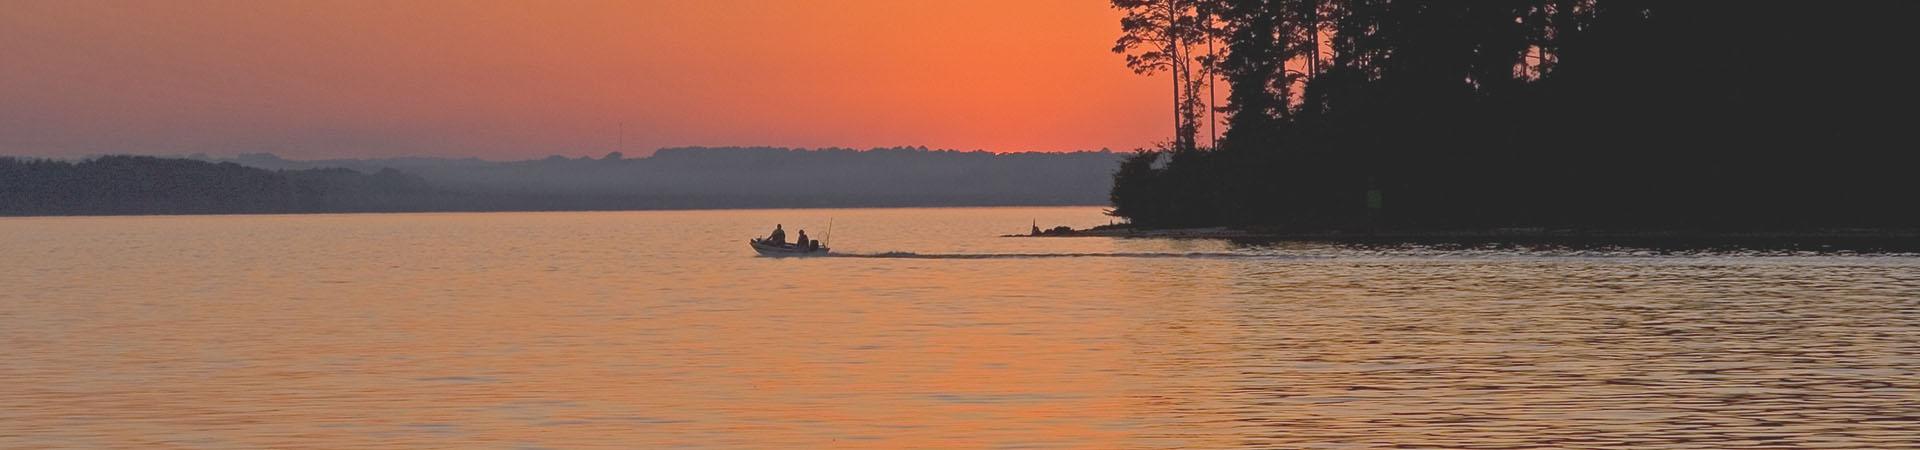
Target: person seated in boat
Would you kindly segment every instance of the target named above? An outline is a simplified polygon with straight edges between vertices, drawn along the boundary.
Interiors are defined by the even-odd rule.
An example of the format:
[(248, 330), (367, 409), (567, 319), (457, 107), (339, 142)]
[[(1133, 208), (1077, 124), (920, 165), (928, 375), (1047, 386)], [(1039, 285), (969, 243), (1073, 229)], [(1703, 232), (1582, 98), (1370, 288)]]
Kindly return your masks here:
[(808, 242), (808, 251), (817, 251), (821, 248), (819, 240), (812, 240)]
[(765, 241), (778, 245), (785, 245), (785, 233), (780, 224), (776, 224), (776, 227)]
[(796, 247), (803, 249), (805, 249), (809, 241), (808, 237), (804, 230), (800, 230), (797, 235), (796, 243)]

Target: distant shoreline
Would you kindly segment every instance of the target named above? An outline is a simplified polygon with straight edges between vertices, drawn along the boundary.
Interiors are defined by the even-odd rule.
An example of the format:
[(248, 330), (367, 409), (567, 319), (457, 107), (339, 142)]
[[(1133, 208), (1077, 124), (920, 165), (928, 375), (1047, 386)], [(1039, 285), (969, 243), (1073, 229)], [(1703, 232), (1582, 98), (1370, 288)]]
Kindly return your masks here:
[(863, 151), (797, 151), (762, 148), (666, 149), (649, 158), (549, 159), (504, 163), (427, 159), (288, 161), (265, 155), (222, 161), (118, 155), (71, 161), (0, 157), (0, 216), (141, 215), (294, 213), (662, 210), (950, 206), (1073, 206), (1106, 204), (1106, 186), (1117, 154), (1102, 151), (1061, 154), (997, 154), (891, 149)]

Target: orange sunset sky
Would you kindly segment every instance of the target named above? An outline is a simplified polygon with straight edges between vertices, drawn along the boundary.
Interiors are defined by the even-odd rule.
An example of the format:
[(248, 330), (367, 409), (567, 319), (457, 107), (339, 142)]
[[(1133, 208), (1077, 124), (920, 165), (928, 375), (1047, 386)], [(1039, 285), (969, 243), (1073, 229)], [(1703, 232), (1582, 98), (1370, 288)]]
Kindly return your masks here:
[(1167, 138), (1166, 76), (1142, 77), (1125, 69), (1122, 56), (1110, 52), (1120, 15), (1101, 0), (957, 0), (413, 1), (172, 0), (154, 1), (0, 0), (0, 155), (68, 156), (104, 153), (157, 154), (271, 152), (293, 158), (429, 155), (521, 159), (557, 154), (598, 156), (615, 149), (624, 122), (625, 152), (632, 157), (666, 146), (766, 145), (795, 147), (924, 145), (929, 147), (1004, 151), (1136, 148)]

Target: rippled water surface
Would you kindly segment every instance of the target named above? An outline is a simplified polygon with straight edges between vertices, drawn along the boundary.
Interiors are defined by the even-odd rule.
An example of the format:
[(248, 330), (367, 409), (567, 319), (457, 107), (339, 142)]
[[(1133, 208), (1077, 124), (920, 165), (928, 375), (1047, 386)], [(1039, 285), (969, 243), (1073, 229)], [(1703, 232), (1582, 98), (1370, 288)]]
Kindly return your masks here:
[[(1904, 254), (1796, 251), (1470, 248), (1092, 238), (1006, 239), (1030, 224), (1086, 226), (1106, 222), (1096, 207), (572, 213), (418, 214), (0, 219), (0, 448), (138, 448), (1017, 447), (1141, 448), (1312, 447), (1912, 448), (1920, 445), (1920, 257)], [(835, 250), (855, 257), (780, 259), (755, 257), (743, 242), (778, 222), (824, 237), (831, 216)]]

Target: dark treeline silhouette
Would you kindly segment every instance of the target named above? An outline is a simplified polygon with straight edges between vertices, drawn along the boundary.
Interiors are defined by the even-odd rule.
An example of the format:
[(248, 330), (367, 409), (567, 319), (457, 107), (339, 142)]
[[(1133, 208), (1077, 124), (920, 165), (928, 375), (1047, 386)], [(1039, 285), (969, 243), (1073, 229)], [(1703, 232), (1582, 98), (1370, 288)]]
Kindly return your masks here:
[[(1920, 2), (1875, 0), (1830, 3), (1614, 0), (1111, 0), (1127, 14), (1117, 47), (1141, 73), (1172, 73), (1175, 138), (1157, 150), (1140, 152), (1119, 164), (1111, 189), (1112, 213), (1147, 227), (1234, 225), (1302, 230), (1533, 227), (1616, 229), (1764, 229), (1920, 226), (1920, 179), (1906, 160), (1914, 147), (1906, 134), (1920, 73), (1902, 60), (1915, 41), (1909, 29)], [(1213, 108), (1224, 115), (1217, 145), (1204, 125)], [(1226, 81), (1225, 105), (1209, 104), (1214, 79)]]
[(145, 214), (275, 213), (341, 211), (401, 211), (433, 194), (420, 179), (391, 169), (366, 174), (346, 169), (315, 169), (292, 171), (272, 171), (233, 164), (141, 156), (107, 156), (76, 162), (0, 157), (0, 215)]
[(803, 207), (1049, 205), (1091, 205), (1104, 203), (1112, 165), (1122, 156), (1108, 151), (1000, 153), (903, 147), (860, 150), (839, 148), (805, 149), (760, 147), (664, 148), (645, 158), (628, 158), (617, 153), (598, 158), (551, 157), (524, 161), (497, 162), (474, 159), (405, 158), (357, 160), (290, 161), (257, 153), (230, 160), (245, 165), (274, 169), (342, 167), (369, 172), (389, 167), (420, 176), (434, 187), (481, 197), (462, 209), (530, 210)]
[(1122, 156), (1108, 151), (1003, 154), (907, 148), (806, 150), (777, 148), (665, 148), (648, 158), (626, 158), (618, 153), (599, 158), (552, 157), (526, 161), (498, 162), (469, 159), (410, 158), (297, 161), (256, 153), (225, 160), (196, 155), (188, 159), (112, 156), (75, 162), (0, 158), (0, 214), (163, 214), (272, 212), (586, 210), (730, 208), (1049, 205), (1092, 205), (1104, 202), (1112, 165)]

